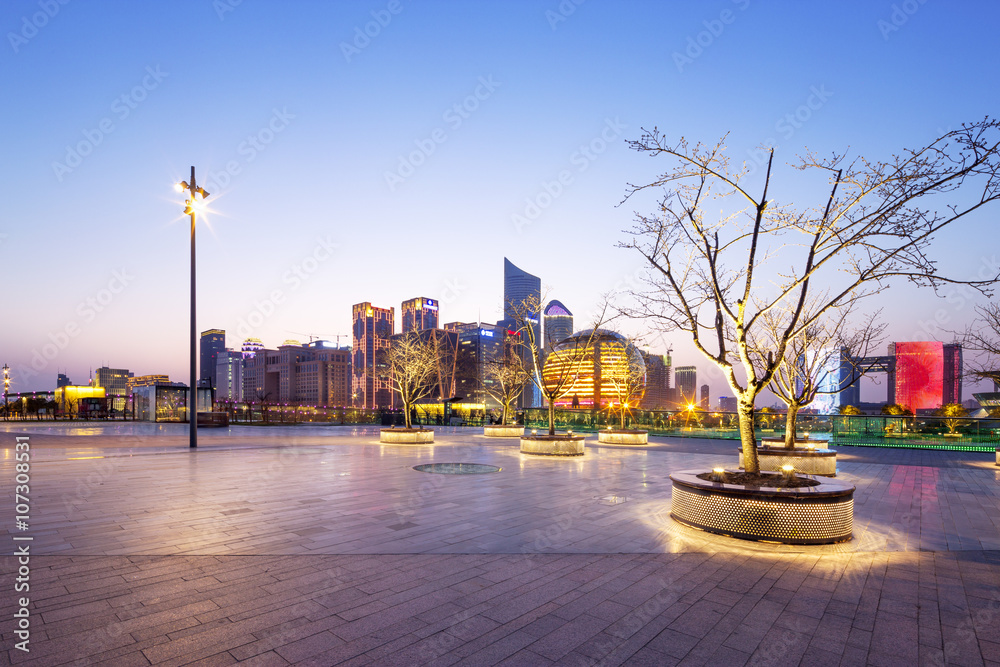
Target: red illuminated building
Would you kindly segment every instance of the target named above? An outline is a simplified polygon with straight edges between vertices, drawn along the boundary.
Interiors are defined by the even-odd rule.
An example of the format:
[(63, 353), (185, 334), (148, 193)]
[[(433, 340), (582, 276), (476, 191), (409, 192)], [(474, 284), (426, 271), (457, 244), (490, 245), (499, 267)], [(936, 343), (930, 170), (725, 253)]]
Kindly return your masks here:
[(929, 342), (905, 342), (889, 343), (889, 353), (894, 359), (894, 371), (890, 373), (888, 392), (888, 402), (905, 406), (914, 411), (935, 409), (947, 403), (961, 403), (962, 350), (960, 344), (946, 344), (930, 340)]

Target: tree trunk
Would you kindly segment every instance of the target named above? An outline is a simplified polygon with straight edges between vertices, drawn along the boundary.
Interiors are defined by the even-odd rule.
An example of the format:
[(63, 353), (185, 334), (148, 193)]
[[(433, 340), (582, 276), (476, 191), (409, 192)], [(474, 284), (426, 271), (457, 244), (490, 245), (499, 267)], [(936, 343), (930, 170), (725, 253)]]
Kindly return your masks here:
[(747, 400), (740, 398), (738, 405), (738, 411), (741, 442), (744, 458), (744, 470), (749, 473), (759, 473), (760, 471), (754, 427), (754, 407), (752, 399)]
[(551, 437), (555, 435), (555, 410), (554, 401), (550, 399), (548, 402), (548, 415), (549, 429), (548, 433)]
[(788, 405), (788, 410), (786, 418), (785, 437), (785, 447), (788, 449), (793, 449), (795, 445), (796, 435), (796, 419), (799, 406), (795, 404)]
[(507, 403), (502, 404), (501, 422), (500, 420), (501, 425), (507, 425), (508, 414), (509, 408)]
[(412, 426), (410, 410), (410, 406), (408, 402), (404, 402), (403, 411), (404, 409), (404, 422), (405, 428), (410, 429)]

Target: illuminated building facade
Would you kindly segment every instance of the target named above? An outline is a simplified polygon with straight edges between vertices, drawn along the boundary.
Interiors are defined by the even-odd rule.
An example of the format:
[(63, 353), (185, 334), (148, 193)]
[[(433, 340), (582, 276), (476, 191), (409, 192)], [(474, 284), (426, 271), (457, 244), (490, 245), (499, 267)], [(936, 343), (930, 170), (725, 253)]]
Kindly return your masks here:
[(385, 309), (372, 306), (368, 301), (352, 306), (352, 393), (355, 406), (372, 409), (385, 408), (393, 408), (395, 403), (390, 380), (383, 376), (386, 369), (378, 367), (379, 363), (378, 358), (381, 350), (387, 349), (394, 332), (394, 308)]
[[(187, 404), (189, 389), (186, 384), (175, 382), (167, 382), (140, 386), (135, 388), (133, 395), (133, 418), (138, 421), (163, 422), (188, 422), (188, 408)], [(197, 412), (209, 412), (212, 408), (212, 388), (197, 388)]]
[(696, 403), (697, 399), (696, 389), (697, 387), (697, 370), (695, 366), (685, 366), (683, 367), (677, 367), (675, 371), (675, 383), (678, 395), (676, 400), (684, 406)]
[(470, 328), (458, 332), (458, 347), (456, 357), (455, 395), (463, 397), (464, 402), (483, 406), (487, 409), (499, 407), (499, 403), (488, 393), (487, 388), (490, 381), (485, 375), (484, 365), (502, 354), (504, 342), (504, 328), (483, 324), (474, 324)]
[(215, 389), (217, 385), (216, 379), (218, 355), (225, 350), (225, 331), (220, 329), (211, 329), (202, 332), (200, 340), (200, 384)]
[(439, 316), (439, 301), (424, 297), (417, 297), (401, 303), (402, 333), (438, 328)]
[(170, 382), (168, 375), (162, 374), (148, 374), (146, 375), (130, 377), (127, 381), (127, 395), (133, 395), (135, 387), (149, 386), (157, 384), (169, 384)]
[(701, 386), (700, 391), (700, 401), (699, 406), (704, 410), (710, 410), (710, 386), (706, 384)]
[(351, 351), (328, 346), (325, 341), (315, 341), (305, 345), (281, 345), (275, 350), (266, 348), (255, 351), (254, 356), (243, 361), (243, 402), (274, 405), (345, 406), (350, 405), (351, 391)]
[(104, 388), (108, 399), (108, 410), (121, 412), (125, 410), (129, 394), (128, 380), (133, 377), (133, 373), (125, 369), (114, 369), (107, 367), (96, 368), (93, 386)]
[[(640, 351), (626, 338), (616, 332), (599, 329), (592, 339), (590, 330), (582, 331), (572, 335), (556, 345), (546, 360), (542, 376), (543, 384), (549, 389), (561, 385), (569, 391), (554, 402), (557, 407), (570, 407), (586, 409), (601, 409), (618, 405), (621, 394), (631, 394), (628, 400), (640, 403), (646, 384), (646, 368)], [(632, 368), (639, 370), (634, 391), (621, 393), (620, 388), (627, 382)]]
[(260, 339), (251, 337), (246, 339), (242, 344), (241, 349), (242, 355), (244, 359), (252, 358), (256, 353), (256, 352), (264, 349), (264, 345)]
[(670, 389), (671, 365), (671, 355), (659, 355), (643, 352), (643, 359), (645, 364), (647, 377), (646, 389), (641, 402), (641, 408), (651, 410), (661, 410), (673, 408), (673, 402)]
[(962, 350), (960, 344), (946, 344), (936, 341), (896, 342), (889, 344), (889, 354), (893, 357), (894, 363), (889, 373), (888, 402), (906, 406), (915, 413), (919, 410), (932, 410), (948, 403), (961, 403)]
[(75, 418), (102, 415), (106, 415), (106, 391), (104, 387), (68, 385), (56, 388), (53, 399), (57, 405), (57, 414), (64, 417)]
[(543, 329), (546, 349), (551, 349), (556, 344), (573, 334), (573, 315), (559, 300), (552, 300), (546, 306), (543, 313)]
[(235, 351), (231, 349), (226, 349), (219, 353), (216, 362), (216, 400), (222, 402), (243, 403), (243, 355), (241, 351)]

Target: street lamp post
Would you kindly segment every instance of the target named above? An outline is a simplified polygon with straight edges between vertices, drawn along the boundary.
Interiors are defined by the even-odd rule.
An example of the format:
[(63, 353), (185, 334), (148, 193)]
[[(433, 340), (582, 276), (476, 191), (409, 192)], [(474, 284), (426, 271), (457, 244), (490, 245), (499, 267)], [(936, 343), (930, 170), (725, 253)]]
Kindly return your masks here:
[(196, 184), (195, 173), (195, 167), (191, 166), (191, 183), (183, 181), (177, 184), (176, 189), (181, 192), (188, 190), (191, 194), (190, 199), (186, 200), (184, 213), (190, 215), (191, 224), (190, 228), (191, 248), (190, 271), (190, 397), (188, 406), (189, 428), (189, 448), (197, 448), (197, 366), (196, 347), (197, 343), (196, 312), (196, 253), (195, 236), (196, 222), (197, 194), (201, 194), (203, 200), (210, 194)]
[(4, 420), (7, 421), (9, 413), (9, 403), (8, 399), (10, 380), (9, 366), (4, 363), (3, 370), (4, 396)]

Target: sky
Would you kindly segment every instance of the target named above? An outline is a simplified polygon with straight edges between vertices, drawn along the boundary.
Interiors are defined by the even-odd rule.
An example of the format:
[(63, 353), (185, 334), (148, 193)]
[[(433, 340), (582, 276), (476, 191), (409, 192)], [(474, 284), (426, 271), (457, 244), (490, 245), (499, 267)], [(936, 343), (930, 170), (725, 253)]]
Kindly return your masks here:
[[(669, 166), (629, 149), (626, 142), (655, 126), (668, 136), (713, 144), (725, 134), (732, 158), (752, 161), (760, 144), (773, 144), (783, 166), (805, 151), (843, 151), (880, 159), (997, 111), (995, 33), (1000, 6), (993, 2), (857, 1), (799, 4), (742, 0), (683, 3), (580, 0), (470, 3), (394, 0), (363, 2), (196, 0), (161, 3), (8, 0), (0, 5), (0, 90), (4, 90), (0, 172), (7, 196), (0, 222), (0, 244), (8, 274), (0, 358), (14, 369), (12, 391), (52, 390), (58, 371), (82, 385), (99, 365), (188, 379), (190, 229), (183, 196), (171, 188), (195, 167), (198, 183), (211, 193), (197, 229), (198, 329), (223, 328), (230, 347), (253, 335), (272, 348), (287, 339), (349, 342), (351, 304), (367, 301), (399, 311), (401, 302), (417, 295), (441, 300), (441, 322), (500, 319), (503, 257), (541, 278), (545, 292), (575, 312), (579, 329), (604, 295), (629, 289), (643, 272), (641, 256), (619, 247), (637, 211), (632, 201), (620, 206), (628, 183), (646, 183)], [(899, 284), (871, 301), (889, 323), (886, 340), (950, 339), (986, 300), (971, 294), (938, 295)], [(968, 219), (933, 246), (942, 270), (965, 279), (995, 262), (995, 208)], [(651, 331), (634, 320), (620, 327), (644, 338), (654, 353), (672, 348), (674, 365), (698, 365), (714, 396), (730, 393), (682, 334)], [(783, 168), (779, 197), (798, 206), (815, 206), (825, 184), (800, 183)], [(867, 383), (863, 399), (884, 399), (884, 388)]]

